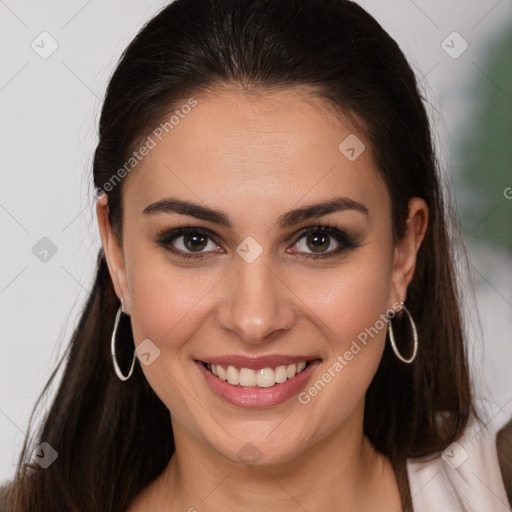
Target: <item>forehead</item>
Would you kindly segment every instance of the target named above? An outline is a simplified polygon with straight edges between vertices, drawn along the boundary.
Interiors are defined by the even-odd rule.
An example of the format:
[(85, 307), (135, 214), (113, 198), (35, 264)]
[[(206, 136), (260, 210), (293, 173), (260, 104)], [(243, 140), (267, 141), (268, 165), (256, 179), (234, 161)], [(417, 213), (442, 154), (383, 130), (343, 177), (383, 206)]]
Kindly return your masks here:
[[(335, 114), (324, 101), (303, 91), (290, 89), (282, 91), (255, 95), (233, 90), (224, 90), (194, 97), (197, 102), (195, 107), (183, 111), (171, 128), (150, 134), (153, 147), (136, 167), (127, 181), (124, 197), (131, 197), (130, 202), (141, 207), (169, 195), (221, 205), (226, 209), (229, 205), (242, 206), (264, 212), (283, 202), (298, 203), (303, 197), (305, 203), (335, 195), (346, 195), (363, 202), (379, 200), (386, 191), (374, 165), (371, 150), (364, 138), (347, 119)], [(364, 151), (354, 160), (349, 159), (339, 147), (347, 138), (365, 145)]]

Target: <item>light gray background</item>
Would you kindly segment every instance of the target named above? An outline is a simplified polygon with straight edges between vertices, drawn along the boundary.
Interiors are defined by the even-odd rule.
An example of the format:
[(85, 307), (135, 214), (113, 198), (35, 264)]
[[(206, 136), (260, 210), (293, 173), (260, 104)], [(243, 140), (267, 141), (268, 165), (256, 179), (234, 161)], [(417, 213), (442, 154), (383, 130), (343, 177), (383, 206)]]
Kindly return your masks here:
[[(96, 142), (96, 128), (106, 83), (122, 51), (145, 21), (167, 2), (144, 0), (108, 0), (26, 1), (0, 0), (0, 321), (1, 358), (0, 383), (0, 481), (12, 477), (32, 407), (68, 341), (92, 283), (94, 266), (100, 243), (94, 211), (91, 180), (91, 161)], [(360, 4), (368, 10), (397, 41), (422, 79), (424, 91), (428, 97), (442, 159), (449, 179), (458, 157), (457, 147), (474, 127), (474, 115), (480, 100), (475, 84), (486, 79), (512, 102), (512, 93), (486, 74), (485, 65), (496, 39), (512, 28), (512, 2), (508, 0), (360, 0)], [(466, 296), (469, 303), (471, 354), (479, 396), (491, 398), (496, 405), (512, 416), (512, 256), (506, 250), (474, 243), (471, 247), (471, 275), (475, 283), (476, 299), (482, 326), (480, 332), (470, 292)], [(442, 41), (455, 30), (469, 43), (468, 49), (455, 60), (441, 48)], [(45, 60), (30, 47), (45, 30), (59, 43), (56, 51)], [(45, 264), (35, 257), (31, 248), (45, 235), (56, 245), (58, 252)], [(503, 196), (503, 204), (510, 209), (511, 201)]]

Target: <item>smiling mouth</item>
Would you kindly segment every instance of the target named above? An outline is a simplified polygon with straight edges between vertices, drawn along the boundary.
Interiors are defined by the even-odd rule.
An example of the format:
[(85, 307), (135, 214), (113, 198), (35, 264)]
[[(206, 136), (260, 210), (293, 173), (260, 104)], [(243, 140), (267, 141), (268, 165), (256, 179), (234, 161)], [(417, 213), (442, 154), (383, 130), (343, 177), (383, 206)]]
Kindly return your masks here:
[(206, 369), (219, 379), (225, 381), (234, 386), (253, 388), (267, 388), (275, 386), (294, 378), (297, 375), (305, 370), (313, 361), (303, 361), (297, 363), (262, 368), (257, 370), (248, 368), (239, 368), (229, 365), (224, 365), (202, 362)]

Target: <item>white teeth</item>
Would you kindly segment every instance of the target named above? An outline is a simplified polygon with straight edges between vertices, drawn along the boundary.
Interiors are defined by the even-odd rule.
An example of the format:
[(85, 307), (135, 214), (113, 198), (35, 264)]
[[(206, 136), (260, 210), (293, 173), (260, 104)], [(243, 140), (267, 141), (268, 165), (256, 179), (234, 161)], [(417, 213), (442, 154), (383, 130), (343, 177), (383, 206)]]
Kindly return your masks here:
[[(213, 370), (214, 365), (216, 368), (218, 373), (218, 376), (221, 380), (226, 381), (227, 377), (226, 374), (226, 370), (220, 365), (215, 365), (212, 364), (211, 366)], [(213, 374), (213, 371), (212, 372)]]
[[(257, 382), (256, 371), (252, 369), (243, 368), (240, 370), (239, 379), (239, 383), (240, 385), (245, 387), (250, 386), (255, 386)], [(215, 366), (217, 365), (212, 365)]]
[(243, 387), (271, 387), (294, 377), (305, 369), (307, 364), (305, 360), (297, 364), (281, 365), (274, 368), (269, 367), (257, 370), (245, 368), (240, 369), (230, 365), (226, 367), (215, 364), (207, 364), (207, 368), (220, 379), (228, 382), (233, 385), (239, 385)]
[(257, 371), (256, 382), (258, 387), (272, 387), (275, 383), (275, 371), (271, 368), (265, 368)]
[(287, 379), (287, 374), (286, 365), (282, 365), (275, 368), (275, 382), (277, 383), (281, 383), (286, 381)]
[(226, 374), (228, 382), (233, 385), (238, 385), (239, 383), (239, 373), (240, 373), (238, 369), (232, 366), (228, 366)]
[(306, 362), (301, 362), (297, 364), (297, 373), (299, 373), (304, 370), (306, 366)]

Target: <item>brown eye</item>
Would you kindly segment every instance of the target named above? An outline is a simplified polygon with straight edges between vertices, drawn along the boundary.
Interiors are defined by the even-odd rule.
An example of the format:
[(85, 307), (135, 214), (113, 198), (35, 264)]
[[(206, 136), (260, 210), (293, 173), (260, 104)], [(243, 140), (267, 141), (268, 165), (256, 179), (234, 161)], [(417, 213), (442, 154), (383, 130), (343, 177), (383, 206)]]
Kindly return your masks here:
[(194, 258), (198, 259), (203, 257), (210, 252), (222, 252), (213, 234), (208, 231), (201, 228), (187, 227), (182, 227), (163, 233), (158, 237), (157, 242), (168, 251), (178, 256), (185, 258)]
[(188, 234), (183, 236), (183, 244), (187, 250), (194, 251), (201, 251), (207, 246), (208, 240), (206, 236), (199, 234)]
[(330, 239), (329, 235), (324, 234), (320, 233), (315, 233), (307, 236), (306, 243), (311, 250), (315, 252), (322, 252), (329, 248), (330, 243)]
[(308, 258), (316, 258), (333, 256), (342, 252), (348, 249), (354, 249), (360, 246), (358, 242), (343, 231), (326, 225), (309, 228), (303, 231), (295, 243), (293, 253), (300, 254)]
[[(220, 242), (215, 235), (208, 230), (202, 228), (189, 226), (179, 228), (164, 232), (157, 238), (157, 242), (168, 252), (185, 259), (200, 259), (207, 256), (211, 253), (224, 253)], [(358, 242), (343, 231), (326, 225), (321, 225), (304, 230), (295, 243), (291, 252), (312, 259), (337, 255), (348, 249), (354, 249), (360, 246)]]

